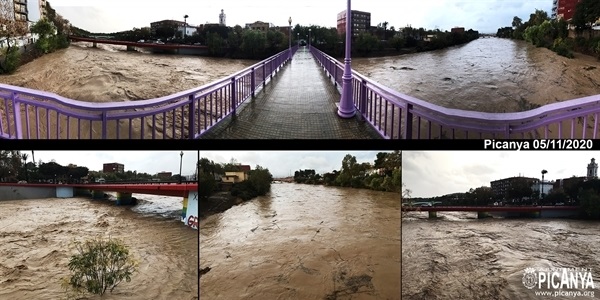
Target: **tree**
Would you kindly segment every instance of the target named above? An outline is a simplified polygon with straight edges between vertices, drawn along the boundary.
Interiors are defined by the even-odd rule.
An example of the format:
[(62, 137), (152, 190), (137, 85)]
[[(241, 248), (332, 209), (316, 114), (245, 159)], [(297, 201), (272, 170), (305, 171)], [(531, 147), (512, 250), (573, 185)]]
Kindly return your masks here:
[(262, 196), (267, 194), (270, 191), (271, 183), (273, 179), (272, 175), (267, 168), (262, 168), (261, 166), (257, 165), (255, 169), (250, 171), (248, 174), (249, 177), (248, 180), (258, 196)]
[(246, 53), (252, 58), (258, 58), (265, 50), (266, 42), (266, 38), (265, 34), (261, 31), (255, 30), (248, 30), (243, 33), (242, 37), (242, 41), (241, 50)]
[(127, 246), (122, 241), (110, 238), (106, 240), (101, 238), (96, 238), (82, 242), (75, 242), (75, 247), (78, 253), (72, 256), (69, 261), (68, 266), (72, 274), (65, 283), (76, 291), (102, 295), (108, 290), (111, 292), (123, 281), (130, 282), (132, 275), (136, 272), (137, 266), (137, 262), (131, 257)]
[(200, 199), (205, 200), (209, 198), (214, 192), (216, 190), (217, 184), (213, 176), (207, 173), (205, 173), (201, 172), (199, 176), (199, 187), (201, 187), (198, 191)]
[(597, 192), (592, 189), (585, 189), (580, 192), (578, 196), (580, 203), (582, 209), (586, 216), (596, 219), (600, 218), (600, 197)]
[[(16, 4), (12, 1), (0, 1), (0, 49), (4, 48), (5, 51), (0, 52), (0, 57), (4, 57), (3, 61), (0, 64), (0, 73), (12, 73), (17, 69), (20, 61), (20, 55), (18, 49), (14, 47), (15, 39), (19, 37), (24, 36), (27, 32), (27, 19), (21, 19), (22, 15), (18, 14), (15, 14), (15, 5), (22, 5), (20, 4)], [(6, 49), (2, 46), (6, 42)]]
[(177, 33), (177, 28), (175, 24), (166, 24), (162, 26), (157, 28), (156, 27), (155, 36), (158, 38), (166, 40), (170, 39), (175, 36), (176, 31)]
[(600, 17), (600, 1), (594, 0), (581, 0), (576, 6), (574, 14), (571, 23), (576, 27), (576, 31), (581, 32), (586, 29), (589, 29)]
[(515, 30), (520, 27), (522, 26), (522, 19), (517, 16), (516, 15), (513, 19), (512, 24), (513, 29), (515, 29)]
[(512, 183), (507, 192), (509, 197), (514, 200), (519, 200), (519, 202), (522, 202), (523, 198), (527, 197), (531, 197), (532, 193), (532, 191), (531, 187), (532, 183), (528, 180), (524, 178), (516, 178)]

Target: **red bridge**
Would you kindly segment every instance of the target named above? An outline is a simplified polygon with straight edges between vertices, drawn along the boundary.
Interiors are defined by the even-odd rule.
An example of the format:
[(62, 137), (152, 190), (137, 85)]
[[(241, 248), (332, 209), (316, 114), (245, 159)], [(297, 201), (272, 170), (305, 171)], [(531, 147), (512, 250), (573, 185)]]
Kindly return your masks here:
[(197, 45), (171, 44), (144, 43), (124, 41), (92, 38), (72, 36), (69, 36), (69, 39), (73, 41), (84, 42), (91, 42), (95, 44), (98, 43), (102, 44), (121, 45), (131, 47), (147, 48), (160, 49), (170, 49), (175, 50), (182, 49), (186, 49), (207, 50), (208, 48), (207, 46)]
[(95, 191), (105, 191), (125, 193), (147, 194), (180, 197), (186, 197), (191, 191), (193, 192), (198, 191), (198, 183), (184, 183), (180, 184), (176, 183), (144, 183), (104, 184), (43, 184), (29, 183), (25, 184), (5, 183), (0, 183), (0, 186), (39, 187), (69, 187), (78, 188)]
[(412, 211), (435, 212), (451, 211), (456, 212), (462, 211), (465, 212), (538, 212), (544, 210), (544, 211), (548, 210), (549, 211), (553, 210), (560, 211), (576, 211), (581, 208), (577, 206), (426, 206), (420, 207), (412, 206), (410, 207), (402, 207), (402, 211)]

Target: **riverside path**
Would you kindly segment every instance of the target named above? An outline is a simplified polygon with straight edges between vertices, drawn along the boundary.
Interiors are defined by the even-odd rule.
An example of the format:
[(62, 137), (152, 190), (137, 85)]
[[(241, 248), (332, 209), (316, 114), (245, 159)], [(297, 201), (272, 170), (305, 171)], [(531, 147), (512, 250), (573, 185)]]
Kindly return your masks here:
[(236, 116), (225, 120), (204, 134), (201, 138), (208, 139), (245, 139), (249, 138), (258, 139), (378, 139), (383, 138), (366, 122), (362, 122), (359, 116), (347, 119), (336, 117), (337, 105), (340, 99), (340, 94), (306, 47), (302, 47), (294, 55), (290, 65), (282, 69), (269, 85), (257, 94), (255, 98), (242, 104)]

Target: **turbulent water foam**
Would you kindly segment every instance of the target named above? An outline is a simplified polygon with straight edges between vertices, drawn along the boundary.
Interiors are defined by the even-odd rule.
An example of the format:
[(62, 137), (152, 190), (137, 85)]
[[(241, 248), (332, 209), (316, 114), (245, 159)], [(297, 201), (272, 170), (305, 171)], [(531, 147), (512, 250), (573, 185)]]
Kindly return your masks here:
[(223, 213), (210, 216), (200, 222), (200, 268), (208, 270), (200, 279), (201, 299), (398, 299), (400, 292), (400, 199), (399, 194), (341, 188), (293, 184), (276, 184), (269, 195), (235, 206)]
[(591, 268), (597, 272), (600, 268), (600, 263), (595, 255), (600, 249), (600, 236), (594, 223), (576, 220), (542, 219), (476, 219), (476, 213), (438, 213), (439, 219), (428, 219), (426, 212), (409, 213), (402, 221), (402, 296), (403, 300), (418, 299), (462, 299), (466, 300), (491, 299), (542, 299), (531, 290), (527, 289), (522, 282), (526, 268)]
[[(177, 219), (160, 215), (174, 213), (174, 210), (165, 204), (163, 210), (148, 211), (144, 212), (143, 204), (138, 207), (116, 206), (110, 201), (96, 201), (80, 198), (50, 199), (7, 201), (0, 201), (0, 299), (62, 299), (66, 296), (61, 287), (61, 280), (70, 274), (67, 265), (72, 254), (76, 253), (72, 246), (74, 240), (83, 240), (96, 236), (109, 236), (121, 239), (129, 246), (130, 252), (139, 263), (139, 272), (133, 275), (131, 282), (124, 282), (115, 289), (109, 299), (197, 299), (198, 291), (197, 271), (198, 253), (198, 232), (185, 226)], [(165, 200), (150, 200), (149, 202), (160, 202)]]

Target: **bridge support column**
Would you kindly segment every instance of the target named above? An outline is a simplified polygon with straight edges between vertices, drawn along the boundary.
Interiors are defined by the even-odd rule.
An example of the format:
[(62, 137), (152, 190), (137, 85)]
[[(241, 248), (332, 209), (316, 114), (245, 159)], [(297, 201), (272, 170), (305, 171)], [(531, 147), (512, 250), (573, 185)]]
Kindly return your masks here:
[(489, 218), (492, 216), (487, 212), (478, 212), (478, 219)]
[(130, 205), (134, 204), (132, 198), (132, 193), (122, 192), (117, 192), (117, 199), (116, 204), (119, 205)]
[(437, 211), (429, 211), (428, 214), (429, 214), (429, 218), (437, 218)]
[(57, 188), (56, 186), (56, 197), (59, 198), (72, 198), (74, 195), (74, 188), (72, 187), (62, 187), (58, 186)]
[(190, 191), (187, 197), (184, 197), (183, 202), (183, 206), (181, 218), (182, 221), (185, 225), (198, 230), (198, 214), (199, 200), (197, 191)]
[(92, 198), (95, 199), (103, 199), (104, 197), (104, 192), (102, 191), (97, 190), (93, 190), (92, 193)]
[(126, 47), (128, 48), (125, 50), (130, 51), (135, 51), (135, 48), (133, 46), (127, 45)]
[(97, 44), (94, 40), (93, 44), (93, 48), (97, 48)]

